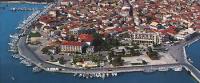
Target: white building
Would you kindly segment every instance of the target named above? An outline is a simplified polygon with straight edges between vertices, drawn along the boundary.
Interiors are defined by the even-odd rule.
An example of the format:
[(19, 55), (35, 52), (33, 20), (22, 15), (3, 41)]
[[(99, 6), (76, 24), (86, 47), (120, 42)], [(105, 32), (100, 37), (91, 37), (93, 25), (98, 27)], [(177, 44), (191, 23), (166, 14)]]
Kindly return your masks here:
[(196, 32), (192, 29), (194, 28), (189, 28), (184, 30), (183, 30), (179, 32), (179, 33), (175, 35), (175, 39), (176, 38), (179, 40), (184, 40), (192, 34)]
[(139, 44), (148, 45), (148, 46), (151, 45), (156, 44), (160, 44), (161, 43), (161, 39), (159, 33), (153, 33), (139, 32), (134, 32), (130, 34), (131, 36), (132, 41), (135, 43)]

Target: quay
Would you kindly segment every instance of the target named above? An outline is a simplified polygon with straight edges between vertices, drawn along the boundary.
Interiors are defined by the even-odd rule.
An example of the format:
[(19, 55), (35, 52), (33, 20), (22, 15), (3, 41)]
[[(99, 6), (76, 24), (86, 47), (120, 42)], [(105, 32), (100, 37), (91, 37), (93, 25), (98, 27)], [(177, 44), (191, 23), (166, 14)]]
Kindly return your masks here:
[(184, 68), (188, 71), (189, 71), (192, 76), (200, 83), (200, 71), (195, 67), (188, 61), (186, 52), (185, 48), (195, 42), (199, 40), (200, 38), (200, 36), (196, 36), (198, 37), (194, 38), (188, 42), (183, 46), (184, 60), (185, 61)]
[[(170, 64), (154, 65), (137, 66), (125, 67), (107, 68), (101, 68), (83, 69), (75, 68), (63, 67), (52, 64), (47, 63), (41, 60), (26, 44), (26, 40), (27, 36), (21, 36), (18, 41), (17, 46), (19, 54), (24, 58), (30, 62), (34, 64), (38, 67), (46, 71), (54, 72), (71, 73), (83, 73), (87, 74), (102, 73), (117, 73), (126, 72), (143, 71), (150, 72), (162, 70), (160, 71), (166, 71), (170, 69), (177, 70), (174, 68), (184, 68), (188, 71), (190, 71), (192, 76), (199, 82), (200, 82), (200, 71), (191, 64), (188, 62), (187, 57), (185, 50), (185, 46), (186, 47), (188, 43), (192, 42), (192, 40), (183, 44), (178, 45), (170, 47), (169, 48), (170, 52), (171, 52), (175, 59), (177, 59), (178, 63), (174, 64)], [(30, 29), (29, 28), (33, 22), (34, 23), (37, 19), (38, 20), (40, 16), (47, 13), (49, 9), (50, 9), (56, 5), (57, 4), (49, 4), (46, 8), (40, 11), (38, 11), (35, 13), (24, 22), (19, 28), (23, 30), (22, 34), (26, 34), (29, 33)], [(199, 36), (198, 39), (200, 38)], [(57, 0), (59, 1), (61, 0)]]

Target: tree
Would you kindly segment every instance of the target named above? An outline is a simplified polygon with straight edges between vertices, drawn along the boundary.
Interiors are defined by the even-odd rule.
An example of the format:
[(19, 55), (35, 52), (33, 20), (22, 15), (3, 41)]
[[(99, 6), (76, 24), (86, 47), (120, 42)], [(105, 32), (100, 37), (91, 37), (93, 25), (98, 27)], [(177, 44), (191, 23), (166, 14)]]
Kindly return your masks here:
[(54, 57), (52, 56), (50, 56), (50, 60), (53, 61), (54, 59)]
[(123, 61), (121, 57), (122, 56), (118, 56), (114, 58), (111, 62), (112, 65), (117, 66), (122, 66), (123, 65)]
[(59, 62), (60, 64), (64, 64), (65, 62), (65, 60), (63, 56), (59, 58)]
[(147, 55), (153, 60), (155, 60), (159, 59), (158, 52), (154, 51), (153, 51), (151, 47), (148, 47)]
[(50, 47), (48, 46), (43, 48), (41, 49), (43, 50), (41, 50), (43, 54), (49, 54), (49, 51)]

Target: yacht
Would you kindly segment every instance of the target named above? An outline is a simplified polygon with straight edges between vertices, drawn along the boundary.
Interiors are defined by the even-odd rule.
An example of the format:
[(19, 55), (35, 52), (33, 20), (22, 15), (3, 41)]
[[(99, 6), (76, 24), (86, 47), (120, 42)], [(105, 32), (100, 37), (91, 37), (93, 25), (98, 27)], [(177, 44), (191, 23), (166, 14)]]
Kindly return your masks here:
[(42, 69), (36, 66), (37, 67), (33, 67), (32, 71), (34, 72), (38, 72), (42, 71)]

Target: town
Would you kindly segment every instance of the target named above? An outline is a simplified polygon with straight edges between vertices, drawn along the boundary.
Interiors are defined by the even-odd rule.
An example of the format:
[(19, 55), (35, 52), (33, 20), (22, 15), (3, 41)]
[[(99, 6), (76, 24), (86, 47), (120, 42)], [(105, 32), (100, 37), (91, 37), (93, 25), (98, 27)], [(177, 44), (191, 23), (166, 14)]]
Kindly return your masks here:
[(16, 29), (21, 33), (18, 34), (10, 35), (11, 39), (10, 46), (10, 51), (14, 53), (12, 56), (21, 60), (21, 62), (27, 66), (33, 66), (33, 72), (39, 72), (42, 70), (53, 72), (70, 73), (74, 73), (74, 77), (78, 74), (79, 77), (100, 77), (104, 78), (110, 75), (117, 76), (117, 73), (139, 71), (147, 72), (160, 71), (167, 71), (171, 69), (175, 71), (182, 71), (182, 67), (189, 72), (198, 82), (200, 78), (200, 73), (198, 69), (192, 65), (193, 61), (187, 55), (184, 49), (196, 41), (200, 39), (200, 13), (199, 2), (194, 0), (181, 0), (177, 1), (173, 0), (103, 0), (58, 0), (57, 2), (49, 4), (43, 9), (26, 9), (11, 8), (11, 12), (24, 11), (36, 11), (19, 25)]
[(105, 68), (116, 67), (127, 67), (131, 66), (152, 65), (166, 64), (177, 63), (177, 60), (173, 58), (168, 51), (167, 46), (175, 45), (181, 42), (187, 41), (194, 36), (199, 34), (200, 27), (199, 6), (191, 1), (186, 3), (184, 0), (180, 1), (176, 1), (172, 0), (169, 1), (165, 0), (160, 1), (152, 0), (108, 0), (80, 0), (76, 1), (72, 0), (63, 0), (60, 5), (52, 9), (46, 14), (41, 16), (37, 22), (33, 25), (31, 31), (27, 37), (26, 42), (31, 49), (37, 54), (40, 59), (48, 63), (49, 63), (65, 67), (78, 68), (92, 68), (101, 67)]

